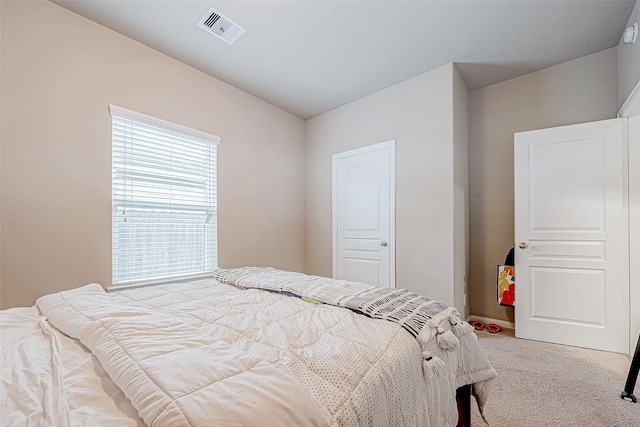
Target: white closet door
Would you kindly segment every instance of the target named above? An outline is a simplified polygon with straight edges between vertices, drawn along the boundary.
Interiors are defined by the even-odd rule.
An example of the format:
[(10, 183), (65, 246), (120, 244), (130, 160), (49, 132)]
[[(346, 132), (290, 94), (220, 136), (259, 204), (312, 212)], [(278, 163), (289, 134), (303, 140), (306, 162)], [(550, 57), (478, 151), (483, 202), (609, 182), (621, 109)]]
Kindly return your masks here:
[(336, 278), (362, 282), (381, 287), (395, 287), (394, 267), (395, 263), (393, 230), (394, 224), (393, 182), (394, 170), (394, 140), (358, 149), (333, 155), (333, 186), (334, 256), (333, 274)]

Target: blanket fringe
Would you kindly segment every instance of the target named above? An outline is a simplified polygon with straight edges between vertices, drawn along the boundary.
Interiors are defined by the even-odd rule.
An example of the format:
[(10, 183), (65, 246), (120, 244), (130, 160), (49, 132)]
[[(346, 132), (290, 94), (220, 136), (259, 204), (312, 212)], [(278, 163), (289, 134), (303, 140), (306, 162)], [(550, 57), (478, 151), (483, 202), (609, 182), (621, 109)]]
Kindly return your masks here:
[(444, 361), (436, 356), (433, 356), (429, 351), (425, 350), (422, 354), (423, 358), (423, 373), (427, 378), (434, 379), (442, 372), (442, 370), (446, 365)]
[(437, 331), (436, 340), (438, 345), (441, 349), (449, 351), (455, 350), (460, 346), (460, 342), (457, 336), (450, 330), (445, 331), (444, 327), (438, 326)]
[(473, 331), (474, 329), (470, 324), (464, 321), (458, 316), (452, 315), (449, 320), (451, 324), (451, 328), (456, 337), (460, 338), (468, 333)]

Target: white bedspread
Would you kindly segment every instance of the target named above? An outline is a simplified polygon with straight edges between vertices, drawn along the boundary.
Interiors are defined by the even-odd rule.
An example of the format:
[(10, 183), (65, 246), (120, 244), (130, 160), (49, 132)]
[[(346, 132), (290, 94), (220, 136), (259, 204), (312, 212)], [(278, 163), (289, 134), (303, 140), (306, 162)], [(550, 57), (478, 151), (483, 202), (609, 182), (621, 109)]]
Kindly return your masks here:
[(152, 311), (121, 304), (109, 295), (96, 283), (72, 290), (42, 297), (36, 302), (43, 314), (61, 331), (79, 340), (93, 352), (111, 378), (124, 392), (147, 425), (172, 427), (179, 426), (329, 426), (335, 423), (329, 413), (307, 394), (294, 378), (284, 375), (272, 365), (205, 334), (185, 322)]
[[(344, 308), (327, 305), (316, 305), (297, 298), (256, 289), (243, 289), (209, 279), (185, 284), (173, 284), (120, 291), (115, 293), (117, 300), (142, 308), (152, 309), (187, 322), (211, 336), (269, 362), (294, 378), (343, 426), (427, 426), (438, 427), (455, 425), (457, 421), (455, 390), (462, 385), (487, 381), (496, 376), (474, 334), (469, 333), (460, 337), (460, 347), (454, 351), (441, 350), (434, 339), (429, 344), (429, 351), (444, 361), (447, 367), (433, 379), (423, 374), (421, 346), (401, 325), (384, 320), (372, 319)], [(451, 328), (447, 319), (444, 327)]]
[[(446, 364), (433, 377), (423, 373), (421, 347), (411, 335), (398, 324), (357, 314), (344, 308), (306, 302), (298, 298), (255, 289), (242, 289), (210, 279), (190, 283), (153, 286), (106, 294), (97, 284), (45, 297), (37, 302), (49, 320), (35, 307), (1, 311), (2, 345), (1, 421), (3, 426), (65, 426), (70, 425), (143, 426), (134, 406), (148, 424), (183, 425), (325, 425), (334, 422), (342, 426), (454, 426), (457, 420), (455, 389), (463, 384), (486, 383), (496, 375), (473, 333), (460, 336), (460, 347), (453, 351), (441, 350), (433, 339), (428, 350)], [(261, 367), (236, 384), (212, 381), (228, 368), (243, 371), (251, 364)], [(214, 390), (182, 405), (185, 391), (201, 388)], [(49, 321), (71, 336), (81, 338), (94, 354), (76, 340), (61, 334)], [(180, 352), (194, 353), (194, 357), (184, 358)]]
[(2, 406), (0, 410), (0, 425), (5, 426), (63, 427), (70, 426), (133, 427), (143, 427), (144, 423), (123, 393), (111, 380), (95, 357), (77, 341), (67, 337), (51, 326), (35, 307), (0, 310), (2, 353), (0, 361), (0, 401)]

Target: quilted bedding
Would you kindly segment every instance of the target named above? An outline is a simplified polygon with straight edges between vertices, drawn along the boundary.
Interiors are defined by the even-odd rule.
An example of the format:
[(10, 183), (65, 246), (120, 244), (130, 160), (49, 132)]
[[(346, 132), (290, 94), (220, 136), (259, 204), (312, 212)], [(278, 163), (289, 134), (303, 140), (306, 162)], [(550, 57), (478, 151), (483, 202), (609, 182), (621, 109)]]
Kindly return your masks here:
[(0, 324), (2, 351), (0, 361), (0, 425), (8, 427), (57, 427), (80, 426), (120, 427), (145, 427), (144, 423), (123, 393), (113, 382), (94, 355), (79, 342), (61, 333), (44, 318), (36, 306), (12, 308), (0, 311)]
[[(442, 360), (440, 368), (427, 373), (423, 364), (424, 350), (415, 338), (398, 324), (357, 314), (345, 308), (313, 303), (277, 292), (242, 288), (208, 279), (187, 283), (177, 283), (107, 293), (95, 284), (41, 298), (33, 309), (34, 328), (50, 323), (51, 340), (38, 344), (42, 349), (52, 348), (56, 374), (45, 388), (62, 378), (62, 385), (54, 394), (71, 426), (80, 416), (103, 420), (100, 425), (126, 425), (142, 423), (132, 412), (134, 407), (147, 425), (230, 425), (453, 426), (457, 420), (455, 389), (465, 384), (487, 385), (495, 375), (473, 333), (460, 334), (458, 348), (443, 350), (434, 338), (424, 344), (434, 359)], [(82, 341), (93, 353), (80, 352), (70, 360), (71, 348), (82, 348), (57, 330)], [(89, 364), (82, 377), (68, 371), (81, 360)], [(25, 405), (16, 405), (12, 413), (20, 418)], [(58, 422), (47, 423), (45, 417), (34, 425), (66, 425)], [(51, 408), (30, 412), (47, 415)], [(95, 394), (87, 387), (100, 388), (105, 390)], [(452, 328), (448, 321), (443, 321), (443, 327)], [(50, 346), (57, 339), (61, 345)]]
[[(155, 311), (186, 322), (208, 335), (270, 363), (298, 381), (307, 392), (342, 426), (453, 426), (458, 421), (454, 390), (465, 384), (488, 384), (496, 375), (474, 333), (460, 335), (460, 345), (454, 350), (442, 350), (434, 339), (425, 344), (429, 351), (444, 362), (444, 366), (433, 375), (425, 375), (423, 364), (423, 349), (416, 339), (399, 325), (385, 320), (372, 319), (341, 307), (307, 302), (299, 298), (257, 289), (243, 289), (208, 279), (194, 282), (150, 287), (115, 292), (114, 297), (124, 304)], [(450, 330), (449, 320), (443, 320), (443, 326)]]
[(272, 365), (210, 337), (182, 321), (150, 311), (118, 303), (96, 283), (76, 289), (42, 297), (36, 302), (43, 314), (62, 332), (79, 340), (93, 352), (113, 381), (122, 389), (146, 424), (150, 426), (245, 426), (250, 425), (273, 426), (293, 425), (330, 426), (335, 424), (330, 414), (305, 392), (295, 379), (282, 374)]

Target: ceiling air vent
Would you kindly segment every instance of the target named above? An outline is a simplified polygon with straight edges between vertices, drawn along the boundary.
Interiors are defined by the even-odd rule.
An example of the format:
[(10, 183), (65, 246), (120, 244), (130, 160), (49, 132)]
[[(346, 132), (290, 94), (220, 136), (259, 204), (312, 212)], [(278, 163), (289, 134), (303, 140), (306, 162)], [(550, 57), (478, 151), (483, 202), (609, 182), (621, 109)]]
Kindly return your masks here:
[(238, 38), (244, 34), (246, 30), (232, 20), (213, 8), (211, 8), (203, 17), (198, 24), (198, 26), (223, 40), (229, 44), (233, 44)]

